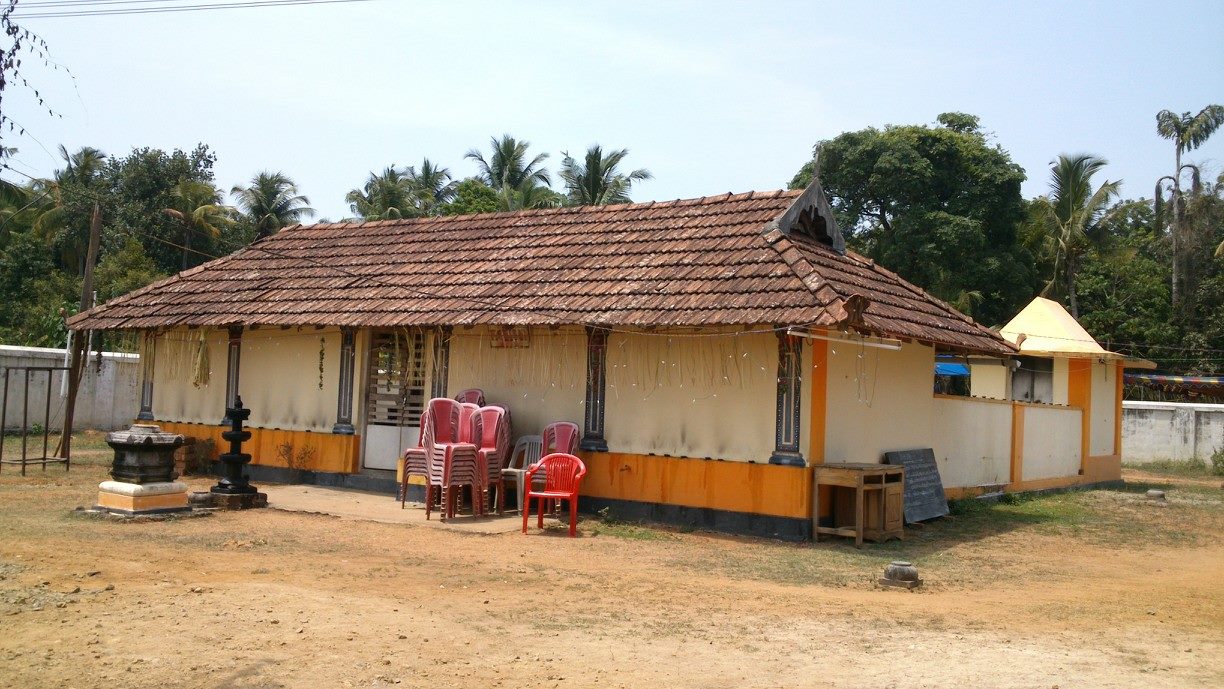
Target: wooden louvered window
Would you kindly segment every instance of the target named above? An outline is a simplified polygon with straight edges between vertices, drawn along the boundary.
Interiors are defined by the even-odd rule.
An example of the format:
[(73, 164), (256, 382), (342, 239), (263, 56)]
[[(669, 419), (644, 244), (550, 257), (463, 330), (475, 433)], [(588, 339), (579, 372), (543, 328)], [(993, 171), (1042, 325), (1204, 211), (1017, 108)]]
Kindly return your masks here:
[(367, 373), (366, 420), (368, 424), (391, 426), (418, 426), (425, 403), (425, 355), (424, 338), (422, 334), (402, 331), (374, 331), (371, 337)]

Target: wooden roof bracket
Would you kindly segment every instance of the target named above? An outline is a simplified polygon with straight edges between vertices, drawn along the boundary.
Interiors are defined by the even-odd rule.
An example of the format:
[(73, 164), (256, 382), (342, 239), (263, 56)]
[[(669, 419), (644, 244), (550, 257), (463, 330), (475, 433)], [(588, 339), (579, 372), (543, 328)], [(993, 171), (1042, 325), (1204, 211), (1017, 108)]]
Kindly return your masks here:
[(828, 246), (840, 254), (845, 255), (846, 251), (845, 241), (834, 217), (830, 203), (818, 179), (814, 178), (810, 185), (790, 206), (785, 212), (766, 226), (765, 232), (775, 228), (787, 235), (802, 235), (810, 239)]

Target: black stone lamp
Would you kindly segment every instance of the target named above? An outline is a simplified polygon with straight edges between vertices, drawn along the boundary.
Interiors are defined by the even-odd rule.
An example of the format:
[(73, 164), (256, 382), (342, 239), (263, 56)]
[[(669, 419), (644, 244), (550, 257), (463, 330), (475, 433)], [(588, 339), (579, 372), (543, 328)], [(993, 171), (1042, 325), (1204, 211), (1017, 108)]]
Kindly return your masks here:
[(222, 438), (230, 443), (229, 452), (221, 454), (218, 459), (223, 463), (222, 477), (216, 485), (211, 488), (211, 493), (226, 495), (249, 495), (258, 493), (256, 488), (249, 483), (249, 478), (243, 471), (245, 465), (251, 462), (251, 455), (242, 452), (242, 443), (253, 437), (250, 431), (243, 429), (243, 423), (249, 418), (251, 411), (243, 407), (241, 397), (236, 397), (234, 407), (226, 409), (228, 419), (231, 425), (230, 430), (222, 432)]

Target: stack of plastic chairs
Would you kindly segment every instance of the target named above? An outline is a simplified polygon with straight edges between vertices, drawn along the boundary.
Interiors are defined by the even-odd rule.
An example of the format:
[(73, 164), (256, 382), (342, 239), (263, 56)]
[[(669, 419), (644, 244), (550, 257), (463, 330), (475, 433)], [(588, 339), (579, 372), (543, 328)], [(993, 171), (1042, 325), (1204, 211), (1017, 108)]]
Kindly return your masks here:
[(493, 489), (497, 489), (497, 512), (501, 515), (504, 511), (504, 486), (502, 472), (510, 458), (510, 433), (508, 413), (500, 406), (487, 406), (479, 409), (472, 418), (472, 442), (477, 445), (479, 463), (485, 474), (484, 490), (485, 496), (481, 498), (487, 501)]
[[(451, 399), (436, 398), (429, 401), (428, 407), (429, 427), (423, 430), (423, 436), (428, 438), (428, 443), (425, 447), (428, 458), (428, 469), (426, 503), (426, 518), (429, 519), (436, 489), (440, 490), (444, 520), (454, 516), (457, 490), (466, 485), (471, 486), (474, 496), (479, 496), (486, 477), (479, 470), (477, 447), (465, 438), (470, 432), (464, 432), (465, 427), (470, 429), (470, 417), (474, 409), (465, 410), (463, 405)], [(478, 500), (473, 500), (473, 510), (478, 515), (483, 513)]]
[(428, 452), (426, 448), (430, 441), (433, 429), (430, 419), (429, 409), (427, 408), (420, 418), (420, 438), (417, 446), (406, 449), (404, 455), (404, 466), (400, 489), (401, 509), (405, 506), (410, 476), (420, 476), (428, 482)]
[(483, 390), (476, 388), (464, 389), (456, 395), (454, 399), (461, 403), (467, 403), (474, 404), (478, 407), (482, 407), (486, 405), (485, 396)]

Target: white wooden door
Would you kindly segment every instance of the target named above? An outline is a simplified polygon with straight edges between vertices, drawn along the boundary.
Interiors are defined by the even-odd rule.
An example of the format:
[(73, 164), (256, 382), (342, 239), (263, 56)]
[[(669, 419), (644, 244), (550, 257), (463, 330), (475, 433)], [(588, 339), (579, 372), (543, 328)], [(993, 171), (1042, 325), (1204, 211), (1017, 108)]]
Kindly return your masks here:
[(366, 379), (363, 469), (395, 470), (398, 459), (406, 448), (418, 443), (420, 418), (425, 402), (424, 339), (422, 335), (399, 331), (373, 331), (371, 336)]

